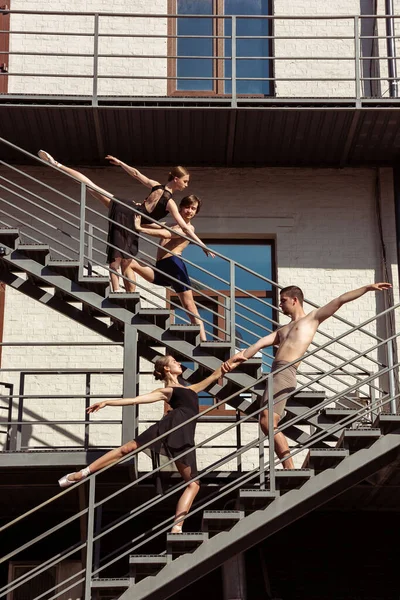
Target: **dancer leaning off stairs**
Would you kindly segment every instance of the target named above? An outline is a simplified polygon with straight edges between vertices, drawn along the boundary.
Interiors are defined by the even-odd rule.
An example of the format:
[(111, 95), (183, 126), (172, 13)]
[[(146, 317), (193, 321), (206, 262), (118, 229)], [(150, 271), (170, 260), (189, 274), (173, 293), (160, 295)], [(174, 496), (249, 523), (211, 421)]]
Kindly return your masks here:
[(198, 393), (206, 389), (226, 373), (234, 369), (246, 359), (239, 353), (224, 363), (208, 377), (198, 383), (185, 387), (180, 384), (178, 379), (182, 372), (181, 364), (172, 357), (168, 355), (161, 357), (156, 361), (154, 373), (156, 380), (162, 380), (165, 387), (157, 389), (150, 393), (133, 398), (126, 398), (115, 400), (107, 400), (95, 403), (87, 409), (87, 413), (93, 413), (107, 406), (121, 406), (143, 404), (158, 402), (167, 402), (172, 409), (158, 422), (151, 426), (134, 440), (125, 444), (119, 448), (110, 451), (80, 471), (66, 475), (59, 480), (59, 486), (68, 487), (97, 471), (114, 463), (128, 454), (146, 444), (177, 426), (183, 426), (154, 444), (150, 444), (148, 449), (172, 459), (187, 451), (184, 456), (174, 462), (184, 481), (188, 483), (177, 504), (174, 524), (171, 533), (181, 533), (183, 523), (199, 490), (199, 480), (192, 481), (198, 474), (194, 439), (197, 420), (184, 424), (189, 419), (198, 414), (199, 409), (198, 398)]

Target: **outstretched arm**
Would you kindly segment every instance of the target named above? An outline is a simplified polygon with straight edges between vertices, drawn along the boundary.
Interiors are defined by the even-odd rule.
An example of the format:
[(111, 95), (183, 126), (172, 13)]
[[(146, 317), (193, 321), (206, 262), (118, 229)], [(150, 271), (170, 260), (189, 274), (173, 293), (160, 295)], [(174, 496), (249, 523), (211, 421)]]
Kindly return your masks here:
[(278, 335), (278, 330), (274, 332), (262, 338), (261, 338), (255, 343), (247, 348), (243, 351), (238, 354), (242, 354), (246, 358), (250, 358), (252, 357), (263, 348), (275, 345), (279, 342)]
[(210, 251), (209, 251), (205, 245), (198, 237), (194, 232), (194, 231), (184, 220), (179, 212), (178, 208), (174, 200), (170, 199), (167, 205), (167, 209), (176, 222), (181, 228), (184, 234), (194, 240), (203, 250), (206, 254), (214, 258), (214, 254)]
[(333, 315), (342, 305), (357, 299), (366, 293), (372, 291), (381, 291), (390, 289), (392, 287), (390, 283), (382, 282), (384, 283), (376, 283), (364, 286), (341, 295), (322, 307), (316, 310), (313, 317), (320, 323)]
[(135, 397), (136, 398), (124, 398), (112, 400), (107, 400), (95, 403), (87, 408), (87, 413), (93, 413), (98, 411), (106, 406), (121, 406), (143, 404), (158, 402), (160, 401), (169, 402), (171, 395), (171, 388), (159, 388), (150, 393)]
[(159, 182), (150, 179), (144, 175), (137, 169), (128, 165), (122, 161), (110, 155), (106, 155), (106, 159), (110, 161), (112, 165), (120, 166), (131, 176), (138, 180), (141, 183), (147, 187), (151, 188), (159, 184)]
[(168, 240), (169, 239), (176, 238), (180, 237), (179, 232), (175, 235), (170, 231), (162, 227), (152, 228), (145, 226), (141, 226), (141, 215), (135, 215), (134, 221), (136, 230), (150, 236)]
[(247, 360), (243, 355), (243, 353), (238, 353), (229, 359), (224, 363), (209, 376), (203, 380), (188, 387), (197, 393), (198, 393), (204, 390), (226, 373), (231, 371), (235, 369), (238, 365)]

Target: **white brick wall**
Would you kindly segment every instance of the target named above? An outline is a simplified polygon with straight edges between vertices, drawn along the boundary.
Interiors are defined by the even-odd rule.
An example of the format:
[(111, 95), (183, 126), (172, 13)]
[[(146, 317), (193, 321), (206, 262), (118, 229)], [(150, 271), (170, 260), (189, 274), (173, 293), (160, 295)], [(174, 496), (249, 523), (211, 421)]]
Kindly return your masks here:
[[(305, 17), (294, 20), (278, 18), (274, 20), (274, 34), (277, 38), (284, 37), (297, 37), (301, 39), (275, 39), (274, 44), (275, 61), (276, 95), (280, 97), (355, 97), (355, 84), (350, 81), (333, 81), (340, 79), (351, 79), (355, 78), (354, 53), (354, 41), (348, 38), (354, 35), (354, 23), (351, 16), (359, 14), (359, 0), (340, 0), (333, 2), (321, 2), (317, 0), (298, 0), (294, 2), (286, 0), (278, 0), (273, 4), (276, 17)], [(348, 19), (329, 19), (328, 16), (345, 16), (350, 15)], [(334, 39), (306, 39), (310, 36), (319, 37), (330, 37)], [(306, 17), (324, 17), (326, 14), (327, 19), (311, 19)], [(304, 81), (292, 81), (297, 78), (304, 79)], [(307, 81), (308, 77), (317, 81)], [(279, 81), (279, 79), (289, 79), (289, 81)], [(312, 60), (304, 60), (307, 56)], [(337, 60), (345, 58), (351, 60)]]
[[(359, 0), (341, 0), (322, 2), (318, 0), (274, 0), (274, 39), (273, 46), (275, 85), (277, 97), (355, 97), (355, 69), (354, 16), (360, 14)], [(167, 38), (129, 37), (135, 34), (167, 36), (167, 17), (151, 17), (151, 15), (167, 15), (167, 0), (155, 0), (151, 3), (144, 0), (121, 0), (111, 4), (103, 0), (60, 2), (53, 0), (40, 0), (35, 3), (35, 11), (45, 11), (147, 14), (149, 17), (100, 17), (100, 30), (99, 53), (114, 56), (100, 57), (98, 65), (98, 94), (116, 96), (165, 96), (167, 92)], [(94, 17), (82, 15), (12, 15), (11, 17), (11, 30), (26, 33), (11, 33), (10, 40), (10, 52), (35, 52), (29, 56), (14, 54), (10, 56), (9, 73), (9, 93), (65, 95), (91, 95), (93, 88), (93, 36)], [(89, 56), (45, 56), (40, 53), (82, 53)], [(27, 8), (25, 0), (13, 0), (12, 9), (22, 10)], [(387, 76), (387, 60), (383, 57), (379, 62), (382, 77)], [(379, 56), (386, 57), (386, 40), (379, 41)], [(378, 33), (385, 36), (385, 20), (378, 19)], [(378, 14), (385, 15), (383, 0), (378, 1)], [(395, 13), (400, 14), (400, 2), (395, 0)], [(382, 93), (387, 94), (387, 82), (382, 81)], [(127, 37), (111, 37), (112, 34), (126, 34)], [(329, 19), (330, 16), (349, 17), (342, 19)], [(310, 35), (326, 39), (307, 39)], [(397, 54), (400, 55), (400, 45), (397, 40)], [(64, 77), (73, 73), (82, 77)], [(310, 20), (310, 16), (325, 18)], [(299, 17), (296, 21), (287, 17)], [(117, 58), (126, 54), (129, 58)], [(54, 78), (45, 75), (60, 75)], [(286, 39), (294, 36), (300, 39)]]
[[(375, 209), (375, 169), (281, 169), (277, 168), (233, 169), (191, 168), (191, 192), (198, 194), (204, 202), (201, 214), (196, 219), (196, 229), (202, 237), (255, 237), (276, 239), (279, 285), (297, 284), (303, 288), (307, 297), (318, 304), (323, 304), (343, 292), (382, 278)], [(7, 288), (4, 341), (99, 341), (98, 336), (17, 292)], [(77, 368), (122, 367), (122, 353), (120, 348), (75, 348), (27, 349), (12, 347), (3, 350), (3, 368), (27, 368), (50, 367)], [(397, 299), (399, 290), (397, 273), (391, 169), (382, 169), (382, 215), (386, 248)], [(77, 400), (54, 402), (41, 398), (26, 403), (26, 419), (45, 418), (82, 418), (83, 401)], [(142, 199), (143, 188), (117, 168), (84, 170), (99, 185), (119, 195)], [(59, 431), (43, 425), (28, 432), (26, 443), (30, 446), (79, 445), (83, 434), (82, 427), (65, 425)], [(83, 376), (58, 376), (50, 380), (37, 377), (28, 379), (27, 393), (48, 395), (55, 392), (77, 394), (84, 393)], [(340, 315), (358, 324), (383, 309), (383, 297), (367, 294), (357, 301), (341, 308)], [(30, 168), (25, 170), (75, 198), (79, 198), (79, 191), (74, 182), (61, 178), (50, 169)], [(119, 427), (99, 425), (91, 429), (91, 442), (100, 445), (118, 445), (120, 438)], [(122, 385), (120, 376), (93, 376), (93, 393), (121, 393)], [(363, 351), (374, 344), (364, 334), (356, 333), (345, 340)], [(230, 450), (210, 451), (200, 450), (199, 465), (204, 466)], [(348, 328), (332, 318), (325, 323), (322, 329), (334, 337)], [(162, 415), (162, 405), (155, 404), (140, 410), (141, 418), (156, 419)], [(121, 409), (103, 410), (92, 419), (120, 419)], [(144, 393), (158, 386), (149, 373), (142, 377), (140, 391)], [(221, 426), (202, 424), (198, 426), (198, 441)], [(244, 427), (243, 444), (255, 436), (257, 430), (253, 424)], [(251, 468), (258, 458), (255, 450), (244, 457), (244, 466)], [(147, 174), (163, 182), (167, 169), (155, 169)], [(48, 191), (45, 198), (56, 200), (60, 209), (71, 205)], [(18, 381), (17, 374), (4, 372), (3, 381)], [(339, 356), (347, 357), (348, 352), (336, 346)], [(335, 390), (338, 383), (331, 379), (328, 383)], [(24, 179), (19, 176), (14, 180), (22, 184)], [(320, 335), (316, 338), (320, 342), (327, 340)], [(141, 465), (149, 465), (145, 456)], [(234, 443), (234, 435), (228, 437)], [(320, 363), (326, 371), (326, 364)]]
[[(12, 14), (10, 30), (26, 32), (21, 34), (10, 34), (10, 52), (23, 52), (32, 51), (38, 54), (28, 56), (10, 55), (9, 73), (27, 73), (31, 76), (9, 77), (9, 93), (65, 95), (91, 95), (93, 87), (93, 67), (94, 37), (85, 34), (94, 34), (94, 17), (78, 15), (34, 15)], [(99, 58), (98, 69), (99, 78), (98, 95), (138, 96), (145, 95), (165, 95), (166, 85), (166, 58), (167, 38), (128, 37), (137, 34), (166, 35), (167, 18), (115, 17), (99, 17), (99, 54), (118, 55), (139, 55), (139, 58)], [(166, 0), (154, 0), (150, 2), (143, 0), (121, 0), (110, 3), (103, 0), (88, 0), (83, 3), (78, 0), (66, 3), (53, 0), (39, 0), (33, 8), (38, 11), (87, 12), (153, 14), (166, 14)], [(13, 0), (12, 9), (17, 10), (27, 9), (26, 0)], [(89, 54), (85, 57), (51, 56), (39, 55), (43, 53)], [(110, 76), (139, 77), (136, 79), (111, 79)], [(137, 79), (150, 76), (161, 77), (161, 79)], [(103, 34), (117, 34), (127, 37), (110, 37)], [(73, 73), (84, 77), (63, 77)], [(59, 75), (61, 77), (45, 77), (46, 74)], [(144, 53), (152, 58), (140, 58)], [(63, 34), (77, 33), (72, 36)]]

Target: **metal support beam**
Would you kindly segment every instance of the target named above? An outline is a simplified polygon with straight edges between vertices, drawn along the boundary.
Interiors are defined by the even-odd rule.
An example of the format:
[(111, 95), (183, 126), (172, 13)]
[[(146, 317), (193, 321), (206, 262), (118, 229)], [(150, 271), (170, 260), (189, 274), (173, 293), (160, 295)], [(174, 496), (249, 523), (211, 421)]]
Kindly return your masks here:
[[(138, 357), (137, 352), (138, 334), (136, 326), (125, 324), (124, 341), (123, 372), (123, 396), (129, 398), (134, 397), (138, 395)], [(133, 406), (124, 406), (122, 412), (122, 444), (123, 444), (135, 438), (137, 431), (137, 407)]]
[(246, 576), (244, 554), (241, 553), (236, 555), (224, 563), (222, 567), (223, 589), (223, 600), (247, 600)]

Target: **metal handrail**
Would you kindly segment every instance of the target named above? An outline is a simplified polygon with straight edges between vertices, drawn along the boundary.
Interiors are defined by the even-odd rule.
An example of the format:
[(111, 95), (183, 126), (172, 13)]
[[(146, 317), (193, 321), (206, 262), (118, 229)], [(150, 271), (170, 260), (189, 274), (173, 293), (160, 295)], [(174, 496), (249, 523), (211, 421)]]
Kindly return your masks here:
[[(52, 56), (62, 59), (71, 57), (93, 59), (90, 72), (72, 73), (65, 68), (65, 73), (9, 71), (0, 76), (13, 78), (17, 77), (72, 78), (88, 80), (92, 82), (92, 94), (82, 96), (89, 99), (93, 106), (97, 106), (100, 100), (106, 97), (109, 102), (110, 94), (103, 96), (99, 95), (99, 80), (157, 80), (166, 82), (192, 80), (194, 76), (163, 75), (114, 74), (114, 70), (104, 74), (99, 70), (99, 59), (109, 59), (172, 60), (185, 59), (186, 55), (179, 55), (175, 52), (163, 55), (158, 53), (150, 54), (99, 52), (99, 39), (163, 40), (196, 39), (210, 40), (214, 43), (226, 41), (231, 41), (232, 50), (221, 54), (213, 54), (212, 60), (230, 61), (232, 65), (231, 77), (214, 76), (208, 77), (196, 77), (197, 80), (231, 82), (231, 92), (224, 95), (224, 100), (229, 99), (230, 107), (236, 107), (240, 98), (237, 87), (239, 81), (257, 81), (286, 82), (338, 81), (354, 83), (354, 92), (350, 89), (353, 85), (346, 86), (341, 96), (339, 90), (337, 98), (350, 98), (359, 107), (363, 99), (368, 97), (361, 92), (362, 83), (373, 80), (389, 83), (396, 78), (389, 75), (373, 78), (363, 76), (359, 67), (367, 61), (390, 60), (386, 51), (378, 56), (361, 56), (360, 45), (363, 40), (398, 40), (400, 35), (362, 35), (359, 24), (368, 19), (379, 21), (388, 19), (386, 14), (366, 15), (355, 14), (341, 15), (201, 15), (90, 12), (79, 12), (12, 10), (6, 10), (12, 19), (13, 15), (25, 15), (29, 17), (43, 15), (80, 18), (90, 23), (91, 31), (55, 31), (50, 29), (38, 32), (30, 28), (12, 28), (0, 32), (12, 36), (24, 35), (28, 37), (42, 35), (63, 37), (73, 36), (85, 39), (89, 38), (93, 45), (92, 51), (68, 52), (49, 51), (41, 53), (35, 49), (29, 50), (1, 50), (0, 56)], [(145, 18), (165, 23), (167, 19), (176, 21), (181, 18), (214, 20), (213, 22), (232, 22), (230, 35), (218, 35), (214, 32), (209, 35), (188, 35), (168, 32), (166, 24), (162, 33), (100, 31), (99, 23), (105, 18), (122, 18), (136, 20)], [(337, 77), (334, 73), (328, 78), (324, 70), (323, 76), (317, 77), (307, 73), (297, 77), (274, 76), (270, 77), (239, 77), (236, 67), (243, 60), (268, 61), (272, 64), (291, 60), (348, 62), (351, 69), (349, 76)], [(261, 56), (240, 56), (236, 50), (236, 42), (255, 39), (268, 42), (293, 41), (305, 42), (317, 40), (349, 41), (349, 55), (343, 56), (304, 55), (299, 52), (293, 56), (280, 55), (271, 56), (271, 52)], [(316, 35), (306, 32), (302, 35), (239, 35), (236, 30), (236, 20), (245, 21), (257, 20), (265, 23), (286, 22), (291, 24), (300, 21), (316, 26), (320, 20), (347, 23), (350, 31), (345, 30), (336, 34)], [(257, 103), (270, 104), (277, 100), (271, 95), (260, 94)], [(188, 55), (189, 60), (204, 60), (205, 56)], [(130, 90), (125, 96), (119, 91), (116, 96), (136, 98)], [(391, 15), (391, 19), (399, 19), (399, 15)], [(166, 92), (165, 97), (167, 101), (172, 99)], [(13, 94), (2, 94), (3, 98)], [(385, 92), (379, 97), (384, 98)], [(309, 98), (315, 97), (309, 93)]]
[[(231, 269), (234, 268), (238, 267), (251, 274), (258, 277), (258, 278), (272, 286), (276, 284), (267, 278), (258, 274), (254, 271), (235, 262), (221, 254), (217, 252), (216, 251), (216, 255), (220, 256), (222, 258), (226, 261), (228, 261), (231, 266)], [(252, 309), (249, 309), (240, 303), (240, 301), (236, 301), (237, 306), (242, 306), (246, 311), (251, 310), (251, 312), (260, 316), (270, 322), (277, 324), (277, 322), (272, 320), (268, 317)], [(191, 262), (186, 259), (186, 263), (187, 262), (193, 266), (195, 266), (204, 272), (208, 274), (210, 274), (210, 272), (205, 269), (201, 268), (203, 267), (198, 267)], [(253, 295), (247, 293), (246, 290), (242, 290), (240, 287), (237, 288), (241, 293), (249, 295), (253, 297)], [(345, 344), (342, 342), (340, 342), (343, 346), (352, 351), (353, 350), (350, 345)], [(245, 315), (241, 315), (239, 312), (238, 314), (241, 318), (246, 320), (249, 321), (249, 318)], [(161, 246), (152, 240), (149, 240), (153, 245), (157, 247), (161, 247)], [(225, 284), (229, 284), (226, 281), (213, 274), (211, 274), (212, 276), (218, 278), (216, 279), (221, 279)], [(365, 332), (369, 336), (377, 338), (379, 336), (376, 336), (370, 332)], [(260, 299), (262, 303), (267, 305), (273, 307), (273, 305), (267, 302), (265, 302)], [(57, 240), (57, 243), (65, 246), (69, 249), (69, 246)], [(96, 211), (88, 207), (89, 208), (87, 209), (96, 214), (101, 214)], [(322, 334), (331, 339), (333, 337), (328, 335), (330, 334), (325, 334), (322, 330), (321, 332)], [(205, 319), (203, 319), (203, 321), (209, 324), (213, 325), (214, 329), (215, 327), (216, 326)], [(171, 305), (172, 303), (175, 307), (179, 307), (181, 306), (175, 303), (176, 302), (171, 301)], [(134, 213), (139, 212), (133, 207), (129, 207)], [(211, 308), (210, 310), (207, 306), (207, 310), (208, 310), (215, 315), (216, 313)], [(370, 357), (367, 358), (377, 364), (379, 363)], [(97, 240), (102, 241), (101, 239), (96, 236), (92, 236)], [(230, 331), (225, 329), (226, 330), (222, 330), (224, 333), (228, 333)], [(113, 221), (107, 217), (103, 217), (108, 221)], [(199, 293), (197, 289), (192, 287), (192, 289), (198, 293)], [(165, 301), (163, 297), (157, 296), (163, 301)], [(141, 285), (142, 284), (137, 284), (145, 289), (146, 289), (146, 287)], [(66, 174), (71, 177), (75, 180), (75, 179), (72, 175)], [(119, 202), (117, 198), (114, 198), (114, 201)], [(340, 317), (336, 317), (340, 320), (345, 320)], [(45, 162), (40, 159), (36, 159), (41, 162)], [(156, 222), (154, 219), (150, 218), (151, 221)], [(330, 361), (328, 361), (323, 358), (322, 360), (324, 360), (328, 363)], [(238, 326), (238, 327), (243, 329), (242, 325)], [(86, 187), (86, 184), (80, 184), (85, 187)], [(209, 289), (212, 290), (209, 286), (205, 286)], [(218, 325), (217, 329), (221, 330), (221, 329)], [(36, 218), (35, 215), (30, 215), (35, 218)], [(126, 227), (122, 226), (124, 229), (128, 229)], [(167, 226), (164, 226), (168, 229), (171, 229)], [(97, 262), (98, 265), (101, 265), (101, 263)], [(141, 233), (138, 237), (142, 237)], [(187, 239), (186, 236), (181, 236)], [(341, 358), (337, 355), (336, 356), (337, 358)], [(182, 260), (185, 260), (184, 256)], [(362, 328), (358, 330), (362, 331)], [(33, 204), (36, 206), (35, 202)], [(45, 163), (46, 165), (49, 163)], [(155, 270), (158, 270), (155, 268), (154, 266)], [(335, 355), (335, 353), (331, 354)], [(6, 166), (6, 163), (2, 163), (5, 164)], [(53, 214), (54, 216), (54, 213), (50, 213)], [(259, 324), (256, 325), (259, 326)], [(253, 332), (252, 335), (254, 335)], [(57, 167), (52, 167), (55, 168)], [(170, 278), (173, 279), (175, 278)]]
[[(93, 474), (94, 478), (109, 469), (120, 463), (128, 460), (148, 447), (193, 421), (197, 421), (200, 415), (195, 415), (182, 424), (172, 428), (146, 444), (128, 454), (111, 465), (107, 466)], [(235, 397), (248, 390), (250, 390), (256, 385), (268, 379), (272, 380), (271, 374), (267, 374), (258, 379), (257, 384), (252, 384), (233, 394), (227, 398), (203, 411), (203, 415), (209, 412), (220, 405), (227, 403)], [(212, 440), (217, 436), (222, 435), (233, 427), (235, 427), (260, 413), (265, 408), (261, 407), (249, 415), (247, 415), (239, 421), (222, 431), (201, 442), (194, 447), (197, 448)], [(5, 530), (25, 516), (29, 515), (38, 510), (49, 502), (49, 500), (0, 528), (0, 532)], [(378, 347), (400, 337), (400, 333), (390, 337), (371, 348), (360, 353), (362, 355), (375, 350)], [(137, 484), (138, 479), (98, 503), (98, 506), (113, 498), (123, 492), (130, 487)], [(398, 364), (390, 367), (386, 367), (380, 371), (370, 376), (371, 379), (377, 378), (382, 374), (398, 367)], [(295, 365), (300, 359), (296, 359), (273, 373), (276, 374), (288, 367)], [(306, 385), (297, 387), (295, 392), (286, 395), (281, 399), (285, 399), (306, 388)], [(318, 376), (314, 381), (318, 381), (324, 377), (328, 377), (335, 369), (331, 370)], [(168, 464), (173, 463), (176, 458), (154, 470), (150, 474), (158, 471)], [(70, 491), (67, 489), (53, 497), (51, 501)], [(355, 358), (351, 358), (343, 362), (343, 365), (352, 363)], [(335, 396), (332, 398), (328, 398), (324, 403), (329, 404), (335, 400)], [(303, 355), (315, 354), (320, 349), (316, 349)], [(360, 386), (357, 384), (349, 387), (349, 390), (356, 389)], [(302, 417), (295, 417), (290, 423), (299, 421)], [(185, 455), (193, 449), (189, 449), (180, 455), (179, 458)], [(84, 484), (86, 480), (80, 481), (74, 487)], [(282, 431), (289, 425), (286, 424), (278, 430)], [(337, 393), (336, 397), (341, 397), (344, 393)], [(307, 412), (312, 413), (313, 409)], [(373, 317), (367, 321), (373, 320)]]
[[(343, 428), (343, 424), (339, 425), (338, 424), (334, 424), (329, 430), (322, 432), (320, 436), (322, 440), (326, 436), (331, 435), (331, 434), (334, 429), (335, 429), (339, 430)], [(177, 486), (175, 487), (164, 495), (164, 498), (167, 497), (173, 493), (174, 493), (180, 489), (182, 489), (187, 485), (184, 483)], [(246, 477), (246, 482), (255, 476), (257, 470), (256, 469), (251, 473), (250, 478), (248, 474), (247, 474), (243, 477)], [(95, 571), (94, 570), (93, 575), (97, 574), (99, 572), (103, 569), (113, 563), (108, 563), (108, 564), (101, 567)], [(358, 412), (361, 413), (365, 413), (372, 409), (370, 408), (372, 407), (365, 407)], [(135, 550), (143, 544), (141, 543), (137, 546), (129, 549), (128, 552), (123, 555), (122, 556), (126, 554)], [(165, 531), (169, 528), (170, 525), (169, 522), (165, 529), (162, 529), (162, 531), (158, 531), (156, 535), (158, 536), (161, 533)], [(51, 530), (51, 533), (54, 533), (60, 526), (64, 526), (67, 522), (65, 522), (59, 526), (57, 526)], [(378, 377), (385, 372), (389, 370), (390, 369), (385, 369), (381, 373), (377, 373), (372, 377)], [(104, 531), (103, 533), (93, 539), (93, 543), (99, 539), (104, 535)], [(142, 543), (147, 543), (151, 538), (150, 538), (145, 534), (140, 534), (142, 535), (138, 537), (144, 537), (142, 536), (146, 535), (146, 540)], [(204, 508), (204, 506), (200, 506), (202, 507), (195, 509), (191, 511), (192, 515), (195, 512)], [(351, 422), (355, 421), (356, 419), (355, 417), (351, 417), (351, 419), (346, 417), (345, 419), (350, 421)], [(30, 577), (29, 576), (31, 572), (28, 574), (28, 578), (25, 578), (23, 582), (21, 582), (21, 584), (25, 582), (32, 577)], [(388, 401), (382, 401), (384, 402), (379, 401), (382, 406), (383, 403), (383, 405), (391, 399), (386, 400)], [(296, 417), (291, 421), (293, 422), (300, 419), (300, 417)], [(80, 516), (89, 509), (85, 509), (85, 510), (80, 512), (79, 515)], [(97, 475), (98, 474), (111, 467), (107, 467), (101, 471), (97, 472)], [(242, 482), (238, 482), (240, 483), (234, 482), (237, 483), (237, 487), (241, 487), (239, 486), (244, 483)], [(226, 460), (231, 460), (233, 456), (229, 456)], [(130, 484), (123, 489), (127, 489), (129, 487), (134, 484)], [(306, 446), (307, 448), (307, 445), (303, 445), (301, 449), (302, 451)], [(161, 469), (162, 467), (158, 468), (153, 471), (155, 472)], [(329, 399), (326, 403), (330, 403), (333, 399)], [(54, 499), (58, 497), (65, 492), (61, 492), (61, 494), (60, 494), (54, 498)], [(393, 368), (397, 368), (398, 364), (391, 367)], [(245, 450), (241, 449), (240, 451), (242, 454)], [(83, 481), (75, 485), (79, 485), (85, 482), (83, 482)], [(134, 515), (130, 514), (130, 518), (133, 518)], [(119, 555), (118, 559), (115, 560), (120, 560), (121, 556), (121, 555)], [(313, 439), (312, 443), (315, 443), (316, 439)], [(187, 452), (181, 454), (181, 456), (184, 456)], [(200, 476), (200, 475), (194, 479), (195, 480), (201, 477)], [(98, 506), (104, 502), (102, 502), (95, 505)], [(68, 518), (68, 524), (72, 521)], [(173, 521), (174, 519), (172, 518), (167, 521)], [(246, 420), (250, 417), (245, 417), (244, 421), (245, 420)], [(45, 568), (48, 568), (48, 565), (45, 565)], [(201, 447), (200, 443), (197, 447)], [(77, 551), (75, 547), (73, 551)], [(126, 457), (122, 460), (126, 460), (127, 457)], [(397, 393), (396, 398), (399, 397)], [(153, 506), (156, 502), (157, 504), (157, 501), (153, 503)], [(65, 558), (65, 554), (64, 556), (61, 558)], [(113, 493), (112, 497), (115, 495)], [(209, 469), (206, 470), (209, 472)], [(291, 453), (291, 455), (295, 455), (293, 454)], [(218, 461), (219, 463), (222, 461)], [(31, 514), (31, 510), (29, 514)], [(310, 413), (312, 410), (311, 408)], [(253, 443), (252, 448), (254, 445)], [(70, 518), (73, 519), (73, 517)], [(42, 539), (41, 536), (40, 539)], [(174, 461), (169, 461), (172, 462)], [(65, 490), (68, 491), (70, 490)], [(49, 559), (52, 560), (54, 559)], [(111, 561), (114, 562), (116, 561)], [(33, 577), (34, 575), (31, 576)]]

